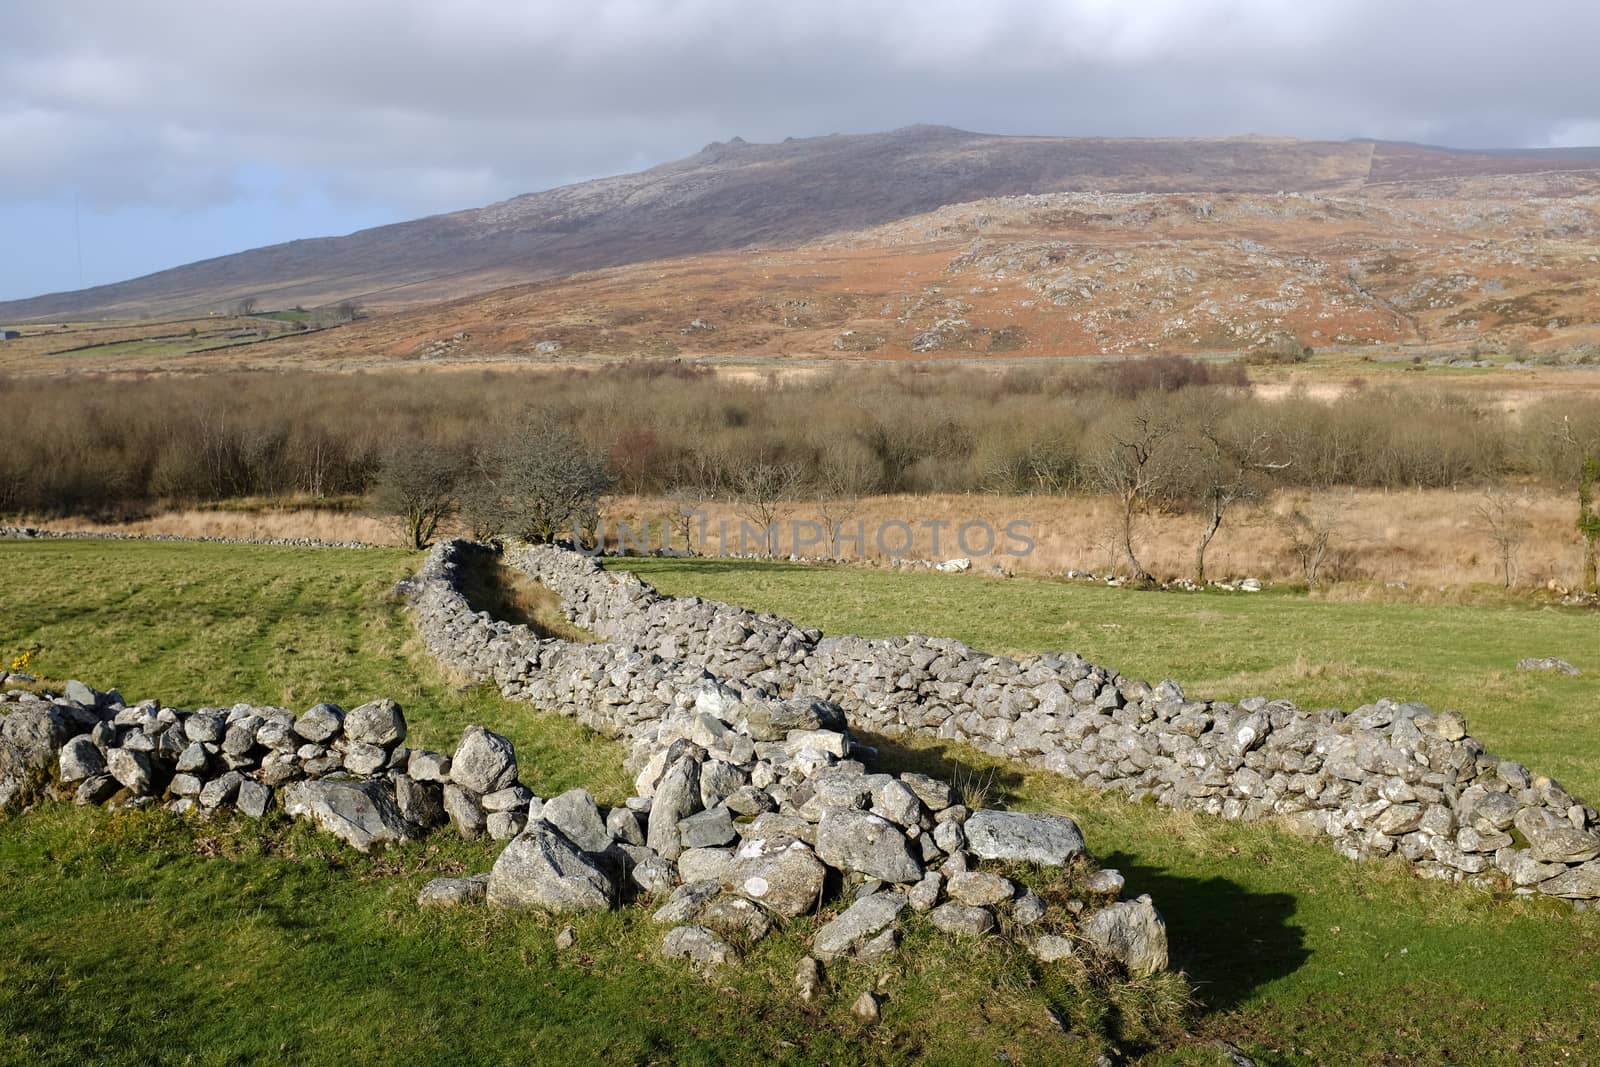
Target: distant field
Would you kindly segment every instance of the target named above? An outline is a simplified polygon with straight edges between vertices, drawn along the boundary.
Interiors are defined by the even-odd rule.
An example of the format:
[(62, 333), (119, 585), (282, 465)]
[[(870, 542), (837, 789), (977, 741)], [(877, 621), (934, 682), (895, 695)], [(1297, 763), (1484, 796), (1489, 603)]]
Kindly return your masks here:
[[(799, 1008), (786, 992), (797, 942), (778, 938), (742, 971), (711, 984), (654, 961), (648, 925), (629, 913), (578, 922), (578, 951), (556, 954), (554, 921), (488, 916), (418, 916), (410, 897), (432, 871), (486, 868), (494, 849), (439, 840), (363, 861), (296, 827), (193, 829), (175, 821), (57, 809), (0, 826), (0, 920), (8, 934), (0, 969), (0, 1059), (47, 1063), (262, 1059), (317, 1063), (385, 1059), (401, 1046), (416, 1060), (644, 1063), (808, 1062), (1087, 1063), (1093, 1050), (1050, 1035), (1041, 1011), (1052, 990), (1030, 988), (984, 953), (941, 958), (891, 977), (884, 1026), (863, 1033), (846, 1020), (849, 998), (876, 975), (855, 972), (818, 1012)], [(1397, 866), (1351, 864), (1318, 842), (1114, 799), (950, 745), (884, 746), (889, 762), (987, 777), (998, 800), (1077, 816), (1097, 856), (1127, 873), (1131, 892), (1151, 892), (1169, 921), (1175, 960), (1195, 981), (1202, 1004), (1186, 1038), (1173, 1033), (1134, 1056), (1143, 1064), (1223, 1065), (1215, 1038), (1237, 1042), (1262, 1064), (1575, 1064), (1600, 1056), (1594, 1005), (1600, 918), (1419, 881)], [(1494, 748), (1600, 796), (1593, 617), (1558, 611), (1317, 603), (1303, 597), (1142, 594), (1025, 579), (1002, 580), (714, 561), (638, 561), (631, 565), (667, 591), (724, 597), (838, 631), (946, 633), (1001, 652), (1070, 647), (1138, 676), (1179, 678), (1191, 691), (1230, 696), (1255, 691), (1347, 706), (1383, 691), (1461, 708)], [(418, 744), (448, 746), (463, 722), (487, 722), (515, 738), (528, 782), (543, 793), (582, 781), (611, 801), (628, 791), (615, 746), (481, 690), (456, 692), (419, 653), (388, 587), (418, 561), (407, 552), (73, 543), (0, 544), (0, 654), (38, 644), (37, 669), (181, 702), (244, 698), (300, 705), (388, 693), (405, 703)], [(1592, 671), (1579, 679), (1515, 674), (1509, 665), (1525, 654), (1562, 655)]]

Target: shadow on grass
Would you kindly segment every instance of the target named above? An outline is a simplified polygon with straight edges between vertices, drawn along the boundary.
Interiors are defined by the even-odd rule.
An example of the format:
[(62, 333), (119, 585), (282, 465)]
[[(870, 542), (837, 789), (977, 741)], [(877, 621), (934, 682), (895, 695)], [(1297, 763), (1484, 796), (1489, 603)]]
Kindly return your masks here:
[[(1188, 974), (1206, 1011), (1225, 1011), (1237, 1006), (1261, 985), (1292, 973), (1309, 959), (1302, 928), (1290, 922), (1298, 907), (1291, 894), (1257, 892), (1225, 877), (1199, 878), (1177, 874), (1126, 852), (1095, 853), (1099, 864), (1123, 872), (1130, 896), (1149, 892), (1168, 925), (1171, 963)], [(1022, 773), (1005, 765), (973, 765), (971, 751), (953, 742), (932, 742), (919, 738), (913, 746), (879, 735), (860, 734), (861, 741), (878, 749), (880, 769), (896, 773), (918, 772), (955, 783), (969, 806), (1008, 804), (1017, 799), (1025, 780)]]
[(1137, 856), (1121, 852), (1095, 855), (1100, 864), (1123, 872), (1131, 893), (1150, 893), (1168, 928), (1171, 964), (1187, 972), (1206, 1011), (1225, 1011), (1236, 1007), (1261, 985), (1296, 972), (1310, 957), (1303, 928), (1291, 922), (1298, 905), (1292, 894), (1255, 891), (1224, 877), (1195, 878), (1142, 862)]

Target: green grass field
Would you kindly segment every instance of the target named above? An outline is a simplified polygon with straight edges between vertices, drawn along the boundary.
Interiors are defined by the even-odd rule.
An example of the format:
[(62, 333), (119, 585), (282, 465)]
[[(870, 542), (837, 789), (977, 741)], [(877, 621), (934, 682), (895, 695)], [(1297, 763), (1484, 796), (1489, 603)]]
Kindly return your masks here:
[[(1351, 864), (1318, 842), (1115, 799), (948, 745), (883, 746), (894, 765), (955, 768), (1011, 804), (1070, 812), (1082, 822), (1093, 852), (1155, 898), (1200, 1001), (1186, 1034), (1139, 1035), (1142, 989), (1113, 1004), (1036, 979), (1006, 953), (924, 941), (889, 972), (839, 967), (843, 982), (819, 1008), (800, 1006), (787, 987), (800, 938), (769, 938), (743, 967), (708, 981), (651, 954), (657, 931), (630, 911), (577, 922), (577, 949), (555, 953), (555, 922), (530, 916), (418, 914), (411, 897), (433, 871), (486, 869), (496, 848), (436, 838), (367, 860), (284, 822), (191, 824), (154, 813), (113, 815), (58, 806), (0, 825), (0, 1059), (9, 1062), (344, 1062), (377, 1060), (674, 1063), (1087, 1062), (1095, 1041), (1054, 1037), (1043, 1009), (1050, 1004), (1090, 1035), (1122, 1026), (1145, 1064), (1222, 1064), (1215, 1039), (1237, 1042), (1261, 1063), (1585, 1063), (1600, 1059), (1600, 920), (1551, 903), (1514, 902), (1417, 880), (1399, 866)], [(948, 634), (1000, 652), (1069, 648), (1138, 676), (1180, 678), (1193, 693), (1287, 695), (1307, 703), (1348, 704), (1385, 693), (1459, 707), (1493, 748), (1597, 796), (1594, 675), (1570, 679), (1512, 672), (1521, 655), (1560, 655), (1589, 668), (1596, 619), (1562, 611), (1319, 603), (1290, 596), (1144, 594), (1057, 583), (707, 561), (647, 561), (635, 568), (668, 592), (718, 596), (839, 632)], [(37, 645), (34, 670), (185, 704), (246, 699), (291, 705), (392, 695), (406, 706), (417, 744), (448, 748), (465, 722), (490, 723), (516, 740), (525, 781), (544, 794), (581, 782), (613, 801), (628, 791), (618, 749), (565, 720), (506, 703), (484, 690), (456, 691), (422, 656), (388, 587), (417, 561), (405, 553), (126, 543), (0, 543), (0, 657)], [(863, 1031), (847, 1018), (854, 993), (881, 979), (890, 993), (881, 1026)]]

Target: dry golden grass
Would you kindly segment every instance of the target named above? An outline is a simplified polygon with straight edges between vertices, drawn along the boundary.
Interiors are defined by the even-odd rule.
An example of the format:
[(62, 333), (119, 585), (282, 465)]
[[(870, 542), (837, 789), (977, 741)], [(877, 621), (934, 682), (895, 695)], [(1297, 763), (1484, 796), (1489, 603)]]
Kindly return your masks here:
[[(1476, 490), (1438, 490), (1391, 492), (1343, 490), (1324, 494), (1280, 493), (1258, 507), (1242, 508), (1231, 514), (1207, 552), (1207, 572), (1213, 576), (1252, 576), (1275, 581), (1296, 581), (1302, 577), (1280, 520), (1296, 508), (1312, 508), (1332, 518), (1333, 578), (1361, 584), (1362, 596), (1383, 595), (1384, 584), (1405, 582), (1407, 596), (1502, 582), (1499, 554), (1474, 511), (1484, 499)], [(865, 521), (869, 530), (892, 520), (911, 523), (918, 535), (909, 556), (924, 559), (962, 556), (952, 532), (963, 522), (982, 520), (998, 530), (1015, 519), (1029, 522), (1036, 547), (1030, 555), (997, 559), (1017, 573), (1056, 574), (1075, 569), (1105, 575), (1127, 569), (1116, 539), (1117, 509), (1109, 498), (969, 495), (897, 495), (864, 499), (848, 521)], [(1580, 579), (1580, 543), (1574, 528), (1575, 500), (1546, 490), (1526, 494), (1527, 540), (1519, 554), (1522, 585), (1536, 586), (1551, 580), (1570, 587)], [(1160, 577), (1190, 576), (1202, 520), (1196, 515), (1148, 514), (1139, 518), (1136, 545), (1142, 562)], [(709, 551), (738, 552), (739, 512), (731, 503), (706, 502)], [(610, 515), (634, 521), (664, 518), (674, 510), (665, 500), (622, 498), (610, 502)], [(820, 520), (816, 505), (800, 502), (786, 509), (787, 521)], [(924, 523), (944, 522), (938, 553)], [(717, 533), (725, 522), (728, 533), (725, 548)], [(981, 567), (998, 560), (976, 560)]]

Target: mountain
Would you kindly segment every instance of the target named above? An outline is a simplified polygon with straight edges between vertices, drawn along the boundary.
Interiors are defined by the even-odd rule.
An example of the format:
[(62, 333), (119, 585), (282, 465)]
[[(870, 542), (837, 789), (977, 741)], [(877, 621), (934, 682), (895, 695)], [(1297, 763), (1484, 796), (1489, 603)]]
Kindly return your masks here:
[(253, 296), (262, 308), (327, 305), (350, 299), (371, 307), (414, 305), (598, 268), (753, 247), (782, 247), (909, 218), (952, 204), (1017, 194), (1078, 192), (1177, 193), (1354, 192), (1374, 184), (1600, 168), (1595, 150), (1469, 152), (1373, 142), (1317, 142), (1270, 138), (1184, 139), (1088, 139), (983, 135), (937, 126), (917, 126), (880, 134), (791, 139), (778, 144), (714, 143), (689, 158), (643, 171), (520, 196), (494, 205), (331, 237), (295, 241), (199, 262), (107, 286), (0, 303), (0, 321), (15, 322), (201, 313)]

